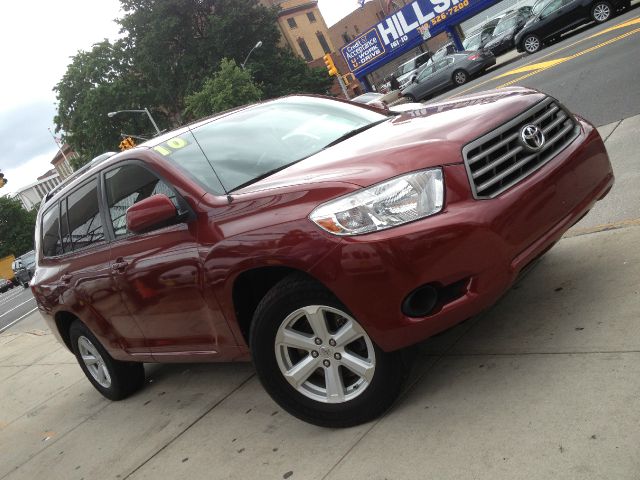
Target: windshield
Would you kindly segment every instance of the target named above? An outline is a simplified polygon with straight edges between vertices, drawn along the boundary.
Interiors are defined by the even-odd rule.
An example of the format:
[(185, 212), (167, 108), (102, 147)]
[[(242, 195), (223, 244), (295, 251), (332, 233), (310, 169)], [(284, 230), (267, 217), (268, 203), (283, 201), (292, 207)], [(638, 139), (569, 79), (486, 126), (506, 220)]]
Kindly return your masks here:
[(246, 109), (214, 119), (187, 132), (156, 145), (153, 149), (185, 171), (205, 188), (216, 194), (223, 194), (248, 184), (316, 153), (351, 131), (385, 120), (387, 116), (357, 105), (327, 99), (301, 96), (285, 98)]
[(412, 59), (412, 60), (403, 64), (399, 66), (396, 72), (396, 77), (398, 77), (408, 73), (415, 69), (415, 59)]
[(493, 33), (496, 36), (514, 28), (517, 23), (517, 18), (514, 16), (510, 17), (506, 17), (500, 20), (495, 29)]
[(478, 50), (481, 44), (481, 34), (476, 34), (466, 39), (463, 43), (464, 50), (468, 51), (473, 50)]

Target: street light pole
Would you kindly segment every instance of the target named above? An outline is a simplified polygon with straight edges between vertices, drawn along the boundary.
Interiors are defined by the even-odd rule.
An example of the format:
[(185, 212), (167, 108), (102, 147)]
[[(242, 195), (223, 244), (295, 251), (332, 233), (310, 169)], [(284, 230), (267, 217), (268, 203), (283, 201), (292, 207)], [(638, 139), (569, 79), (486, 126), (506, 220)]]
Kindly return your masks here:
[(111, 118), (118, 114), (123, 113), (145, 113), (148, 117), (151, 122), (157, 133), (158, 136), (162, 133), (153, 118), (148, 109), (145, 107), (144, 109), (140, 110), (123, 110), (112, 112), (110, 112), (106, 115), (110, 118)]
[(245, 67), (245, 65), (247, 62), (252, 52), (257, 48), (261, 47), (262, 45), (262, 41), (258, 41), (256, 44), (250, 51), (241, 65), (241, 67), (244, 71)]

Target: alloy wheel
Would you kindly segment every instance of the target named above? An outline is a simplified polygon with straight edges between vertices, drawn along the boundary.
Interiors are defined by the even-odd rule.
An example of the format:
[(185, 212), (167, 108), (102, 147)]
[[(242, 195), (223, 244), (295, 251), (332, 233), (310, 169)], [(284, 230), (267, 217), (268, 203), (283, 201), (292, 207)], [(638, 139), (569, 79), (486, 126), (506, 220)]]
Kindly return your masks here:
[(538, 50), (540, 46), (540, 42), (538, 38), (534, 36), (529, 36), (531, 37), (526, 38), (524, 42), (524, 46), (525, 50), (529, 53), (534, 53)]
[(460, 71), (455, 74), (454, 79), (456, 83), (456, 84), (461, 85), (465, 83), (467, 79), (467, 77), (465, 73), (461, 71)]
[(84, 336), (80, 336), (77, 341), (79, 353), (82, 361), (93, 378), (99, 385), (105, 388), (109, 388), (112, 382), (111, 377), (106, 364), (96, 347), (92, 344), (90, 340)]
[(599, 4), (594, 7), (593, 13), (594, 19), (599, 22), (604, 22), (609, 18), (611, 14), (611, 10), (608, 5), (604, 4)]
[(275, 354), (280, 371), (289, 384), (299, 393), (311, 399), (325, 403), (344, 403), (357, 397), (365, 391), (373, 379), (376, 363), (374, 347), (368, 335), (356, 320), (341, 310), (326, 306), (312, 305), (297, 309), (285, 318), (278, 329), (275, 339)]

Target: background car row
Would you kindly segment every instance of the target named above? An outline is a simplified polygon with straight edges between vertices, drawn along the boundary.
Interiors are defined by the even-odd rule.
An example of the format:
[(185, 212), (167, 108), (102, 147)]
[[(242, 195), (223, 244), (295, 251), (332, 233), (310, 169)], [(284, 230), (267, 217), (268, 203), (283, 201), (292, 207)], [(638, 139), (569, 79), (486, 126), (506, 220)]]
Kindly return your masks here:
[[(504, 12), (500, 15), (467, 32), (463, 45), (463, 52), (457, 52), (453, 42), (448, 42), (433, 53), (424, 52), (398, 66), (392, 77), (398, 82), (392, 81), (390, 76), (380, 87), (384, 93), (407, 89), (407, 93), (416, 99), (421, 98), (420, 94), (416, 95), (415, 90), (434, 92), (425, 88), (415, 89), (414, 83), (422, 83), (427, 77), (451, 65), (451, 61), (446, 64), (440, 62), (452, 54), (463, 53), (485, 52), (497, 57), (515, 48), (520, 52), (535, 53), (545, 45), (558, 40), (563, 33), (591, 22), (597, 24), (607, 21), (615, 14), (630, 7), (630, 0), (541, 0), (532, 5), (524, 5)], [(462, 83), (476, 72), (465, 68), (466, 77)], [(460, 85), (464, 77), (459, 75), (459, 81), (452, 80), (451, 85)], [(426, 69), (431, 74), (423, 74)]]

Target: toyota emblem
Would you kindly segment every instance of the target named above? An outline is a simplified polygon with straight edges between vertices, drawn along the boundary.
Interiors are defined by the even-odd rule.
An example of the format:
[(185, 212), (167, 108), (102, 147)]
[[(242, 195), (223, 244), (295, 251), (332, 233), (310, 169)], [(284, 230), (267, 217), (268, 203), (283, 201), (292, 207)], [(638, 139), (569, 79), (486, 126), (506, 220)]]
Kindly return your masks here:
[(520, 135), (523, 145), (527, 148), (532, 151), (538, 151), (544, 146), (545, 142), (545, 137), (543, 132), (537, 125), (533, 124), (529, 124), (524, 126), (521, 130)]

